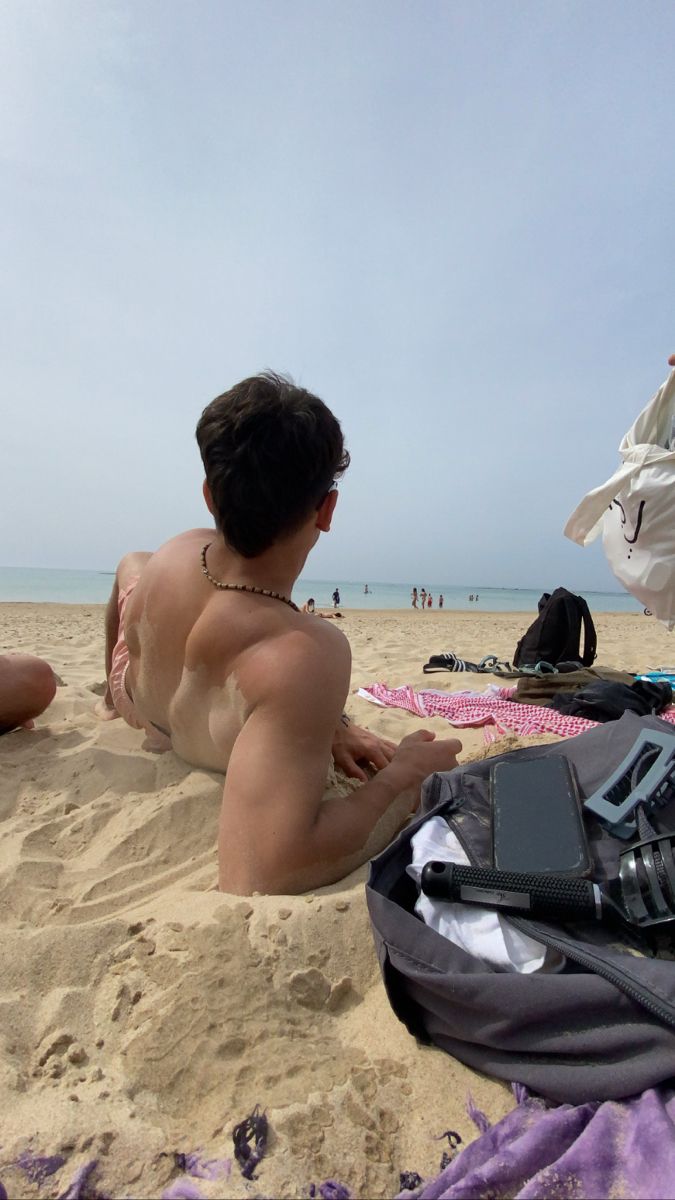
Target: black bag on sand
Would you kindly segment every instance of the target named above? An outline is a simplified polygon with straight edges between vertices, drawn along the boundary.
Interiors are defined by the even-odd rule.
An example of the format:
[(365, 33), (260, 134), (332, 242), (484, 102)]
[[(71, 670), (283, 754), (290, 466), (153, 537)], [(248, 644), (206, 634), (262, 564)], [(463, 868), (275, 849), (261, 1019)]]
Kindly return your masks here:
[[(598, 922), (569, 925), (510, 918), (521, 931), (566, 956), (562, 972), (522, 974), (494, 970), (428, 926), (413, 913), (418, 889), (405, 870), (411, 859), (410, 838), (430, 815), (443, 815), (463, 846), (472, 866), (491, 866), (491, 817), (488, 787), (489, 772), (494, 763), (563, 754), (575, 768), (581, 796), (589, 796), (625, 758), (642, 729), (674, 731), (672, 726), (655, 718), (626, 713), (622, 718), (561, 743), (529, 748), (428, 777), (423, 787), (422, 812), (371, 865), (366, 894), (379, 961), (389, 999), (397, 1016), (419, 1040), (434, 1043), (471, 1067), (504, 1080), (519, 1082), (547, 1098), (572, 1104), (630, 1096), (675, 1078), (675, 961), (645, 956), (623, 943), (621, 930)], [(626, 847), (592, 819), (586, 822), (595, 881), (602, 883), (617, 877), (619, 852)], [(675, 828), (674, 800), (659, 811), (658, 822), (662, 829)]]
[[(576, 661), (589, 668), (596, 658), (597, 644), (596, 632), (588, 605), (583, 598), (560, 586), (552, 594), (544, 593), (538, 603), (539, 614), (518, 643), (513, 658), (514, 667), (533, 666), (541, 661), (556, 666), (559, 662)], [(582, 625), (584, 633), (584, 650), (580, 655), (580, 644)]]
[(641, 716), (660, 713), (672, 703), (672, 687), (667, 681), (652, 682), (638, 679), (629, 685), (599, 680), (575, 692), (560, 692), (553, 697), (550, 706), (557, 711), (601, 722), (616, 720), (627, 710)]
[(511, 698), (514, 702), (544, 706), (552, 706), (551, 702), (560, 693), (577, 693), (582, 689), (601, 680), (631, 686), (635, 678), (634, 674), (608, 667), (598, 665), (567, 672), (550, 673), (540, 676), (526, 675), (518, 679), (515, 692)]

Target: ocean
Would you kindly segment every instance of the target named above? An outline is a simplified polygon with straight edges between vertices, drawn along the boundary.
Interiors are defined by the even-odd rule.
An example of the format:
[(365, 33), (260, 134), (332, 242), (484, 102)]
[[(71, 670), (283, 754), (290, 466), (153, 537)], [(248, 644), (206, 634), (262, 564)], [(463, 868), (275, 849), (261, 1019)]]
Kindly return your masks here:
[[(99, 604), (106, 602), (111, 590), (113, 572), (0, 567), (0, 602), (15, 601)], [(368, 582), (368, 593), (364, 593), (365, 583), (336, 579), (324, 581), (300, 577), (292, 598), (300, 605), (310, 597), (314, 598), (318, 608), (332, 608), (332, 594), (336, 586), (340, 593), (340, 607), (344, 609), (406, 609), (410, 607), (411, 585), (382, 582)], [(443, 593), (445, 609), (472, 611), (476, 610), (504, 612), (508, 611), (535, 612), (542, 590), (552, 590), (557, 581), (544, 581), (540, 589), (511, 589), (427, 581), (424, 585), (433, 597), (433, 609), (437, 609), (438, 595)], [(583, 591), (584, 596), (593, 612), (640, 612), (642, 606), (626, 592), (603, 592)], [(477, 600), (469, 600), (470, 595), (478, 596)]]

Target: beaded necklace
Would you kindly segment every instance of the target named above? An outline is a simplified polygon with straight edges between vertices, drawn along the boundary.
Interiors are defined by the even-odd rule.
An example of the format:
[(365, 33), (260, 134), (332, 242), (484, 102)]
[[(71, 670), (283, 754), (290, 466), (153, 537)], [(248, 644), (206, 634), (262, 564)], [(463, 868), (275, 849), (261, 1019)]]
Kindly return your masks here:
[(201, 555), (202, 571), (205, 576), (212, 585), (221, 590), (231, 590), (261, 595), (280, 601), (286, 604), (296, 612), (300, 611), (298, 607), (293, 601), (277, 592), (251, 585), (225, 583), (217, 580), (209, 573), (206, 562), (206, 553), (212, 543), (208, 543), (202, 548)]

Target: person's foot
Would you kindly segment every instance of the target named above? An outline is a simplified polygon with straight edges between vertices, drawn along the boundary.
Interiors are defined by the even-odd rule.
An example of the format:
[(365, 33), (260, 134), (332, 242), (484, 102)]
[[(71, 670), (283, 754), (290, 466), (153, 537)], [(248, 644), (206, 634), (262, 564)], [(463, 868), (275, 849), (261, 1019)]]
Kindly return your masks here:
[(117, 711), (114, 706), (109, 706), (105, 698), (100, 700), (96, 703), (94, 711), (97, 718), (102, 721), (109, 721), (118, 718), (120, 714)]

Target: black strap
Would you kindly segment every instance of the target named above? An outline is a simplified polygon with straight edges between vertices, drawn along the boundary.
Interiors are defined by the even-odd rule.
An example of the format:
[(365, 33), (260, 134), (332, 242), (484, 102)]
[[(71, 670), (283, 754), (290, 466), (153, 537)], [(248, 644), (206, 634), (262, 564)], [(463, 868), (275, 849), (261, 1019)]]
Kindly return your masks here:
[(590, 667), (596, 658), (597, 648), (597, 635), (588, 604), (583, 597), (579, 596), (578, 600), (581, 607), (581, 612), (584, 630), (584, 648), (581, 660), (584, 666)]

